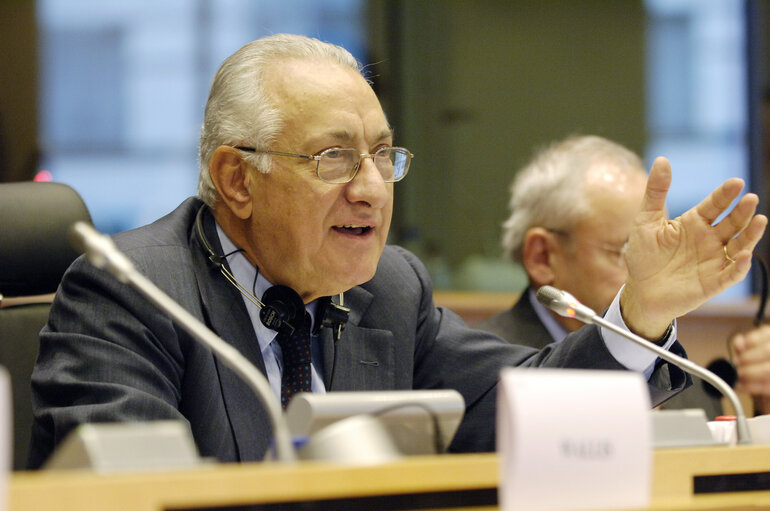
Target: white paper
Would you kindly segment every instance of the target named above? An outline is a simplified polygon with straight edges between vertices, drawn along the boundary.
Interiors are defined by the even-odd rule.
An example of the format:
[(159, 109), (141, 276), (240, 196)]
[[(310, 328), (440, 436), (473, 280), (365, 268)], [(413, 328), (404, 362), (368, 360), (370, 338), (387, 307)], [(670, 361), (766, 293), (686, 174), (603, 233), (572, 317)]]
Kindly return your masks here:
[[(761, 416), (747, 418), (747, 425), (752, 444), (763, 445), (770, 444), (770, 415), (759, 415)], [(717, 442), (733, 445), (737, 445), (737, 424), (735, 420), (724, 420), (720, 421), (712, 421), (708, 423), (710, 429), (713, 437)]]
[(753, 444), (770, 444), (770, 415), (761, 415), (756, 417), (748, 418), (747, 421), (749, 431)]
[(503, 511), (520, 510), (557, 510), (642, 508), (650, 506), (652, 463), (650, 401), (646, 383), (639, 373), (627, 371), (572, 370), (511, 368), (503, 371), (498, 393), (497, 424), (497, 448), (501, 461), (499, 497), (500, 507)]
[(713, 438), (718, 444), (736, 445), (737, 441), (736, 421), (711, 421), (707, 423)]

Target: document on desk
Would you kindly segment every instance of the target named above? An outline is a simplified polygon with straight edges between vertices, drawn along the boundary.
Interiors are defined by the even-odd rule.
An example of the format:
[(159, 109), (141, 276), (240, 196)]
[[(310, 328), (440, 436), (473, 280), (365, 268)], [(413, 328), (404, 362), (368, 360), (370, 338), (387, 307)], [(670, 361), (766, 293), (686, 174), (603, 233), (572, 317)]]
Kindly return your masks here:
[(497, 419), (497, 449), (500, 459), (499, 503), (502, 510), (558, 510), (642, 508), (650, 506), (652, 465), (650, 401), (646, 383), (640, 374), (627, 371), (571, 370), (512, 368), (502, 371), (498, 394)]

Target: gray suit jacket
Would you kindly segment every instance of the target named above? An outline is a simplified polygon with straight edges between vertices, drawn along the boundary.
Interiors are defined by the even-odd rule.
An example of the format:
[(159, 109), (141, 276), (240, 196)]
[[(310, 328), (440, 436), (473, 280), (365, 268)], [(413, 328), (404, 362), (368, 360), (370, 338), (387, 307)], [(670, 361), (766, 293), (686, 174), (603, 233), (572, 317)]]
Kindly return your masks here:
[[(57, 294), (47, 326), (42, 330), (39, 358), (32, 377), (35, 410), (30, 467), (38, 467), (74, 426), (86, 422), (133, 421), (176, 419), (188, 422), (201, 454), (224, 461), (262, 460), (272, 438), (267, 417), (251, 390), (236, 375), (137, 292), (79, 258), (66, 273)], [(402, 248), (390, 246), (385, 248), (374, 279), (345, 293), (345, 304), (351, 308), (350, 320), (336, 347), (329, 332), (322, 331), (327, 385), (330, 390), (457, 389), (466, 401), (466, 415), (451, 446), (452, 451), (494, 451), (495, 402), (497, 377), (501, 367), (514, 365), (622, 369), (607, 351), (596, 328), (589, 327), (541, 351), (510, 344), (487, 333), (469, 328), (455, 313), (434, 306), (428, 273), (418, 259)], [(169, 215), (148, 226), (114, 236), (119, 248), (132, 259), (137, 269), (230, 344), (238, 348), (259, 370), (265, 371), (256, 337), (240, 294), (208, 260), (192, 227), (201, 202), (191, 197)], [(654, 401), (661, 401), (688, 384), (684, 373), (661, 366), (659, 386), (650, 386)], [(220, 250), (210, 218), (206, 226), (207, 238)]]
[[(537, 349), (542, 349), (554, 340), (537, 315), (529, 299), (525, 290), (515, 305), (511, 308), (501, 312), (482, 322), (478, 323), (475, 327), (495, 334), (511, 342), (533, 347)], [(693, 377), (693, 385), (685, 390), (662, 403), (661, 409), (677, 409), (702, 408), (710, 419), (722, 414), (723, 410), (721, 400), (704, 381), (697, 377)]]
[(541, 349), (555, 341), (537, 315), (527, 295), (528, 290), (524, 290), (513, 307), (497, 314), (475, 325), (475, 327), (495, 334), (513, 343), (529, 346), (537, 349)]

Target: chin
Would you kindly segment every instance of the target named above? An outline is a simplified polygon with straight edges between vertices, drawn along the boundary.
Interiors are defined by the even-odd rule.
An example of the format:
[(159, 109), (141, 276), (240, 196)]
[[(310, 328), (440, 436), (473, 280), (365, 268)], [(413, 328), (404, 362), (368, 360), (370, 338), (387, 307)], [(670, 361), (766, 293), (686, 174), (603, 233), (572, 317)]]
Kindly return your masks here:
[(342, 274), (338, 280), (344, 286), (346, 290), (365, 283), (371, 280), (375, 275), (377, 266), (375, 265), (365, 268), (360, 266), (353, 270), (349, 269)]
[(326, 295), (334, 295), (370, 281), (375, 276), (379, 260), (379, 254), (353, 258), (347, 253), (345, 258), (338, 258), (332, 261), (328, 259), (322, 263), (318, 263), (314, 268), (313, 274), (318, 289), (324, 289)]

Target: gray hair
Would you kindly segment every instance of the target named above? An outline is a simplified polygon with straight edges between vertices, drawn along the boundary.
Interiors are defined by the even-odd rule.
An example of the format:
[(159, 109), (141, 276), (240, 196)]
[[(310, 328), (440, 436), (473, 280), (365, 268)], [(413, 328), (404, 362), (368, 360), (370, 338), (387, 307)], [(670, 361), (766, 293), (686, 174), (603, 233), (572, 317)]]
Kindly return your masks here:
[[(271, 104), (264, 88), (264, 73), (271, 64), (288, 59), (329, 60), (348, 67), (363, 75), (363, 68), (351, 54), (342, 47), (304, 36), (289, 34), (276, 34), (247, 44), (225, 60), (214, 77), (206, 106), (200, 141), (199, 154), (200, 171), (197, 195), (207, 204), (213, 206), (217, 199), (217, 194), (209, 172), (210, 161), (216, 149), (221, 145), (244, 146), (266, 149), (273, 143), (283, 127), (282, 112), (279, 105)], [(269, 173), (270, 167), (269, 155), (252, 154), (244, 156), (260, 171)]]
[(517, 262), (522, 263), (522, 245), (527, 231), (535, 226), (555, 230), (569, 230), (590, 214), (589, 205), (584, 188), (586, 172), (597, 162), (609, 162), (624, 172), (645, 172), (644, 165), (640, 157), (625, 147), (599, 136), (572, 136), (562, 141), (556, 142), (539, 151), (527, 165), (517, 173), (511, 186), (511, 195), (509, 203), (510, 216), (503, 224), (502, 244), (505, 256)]

